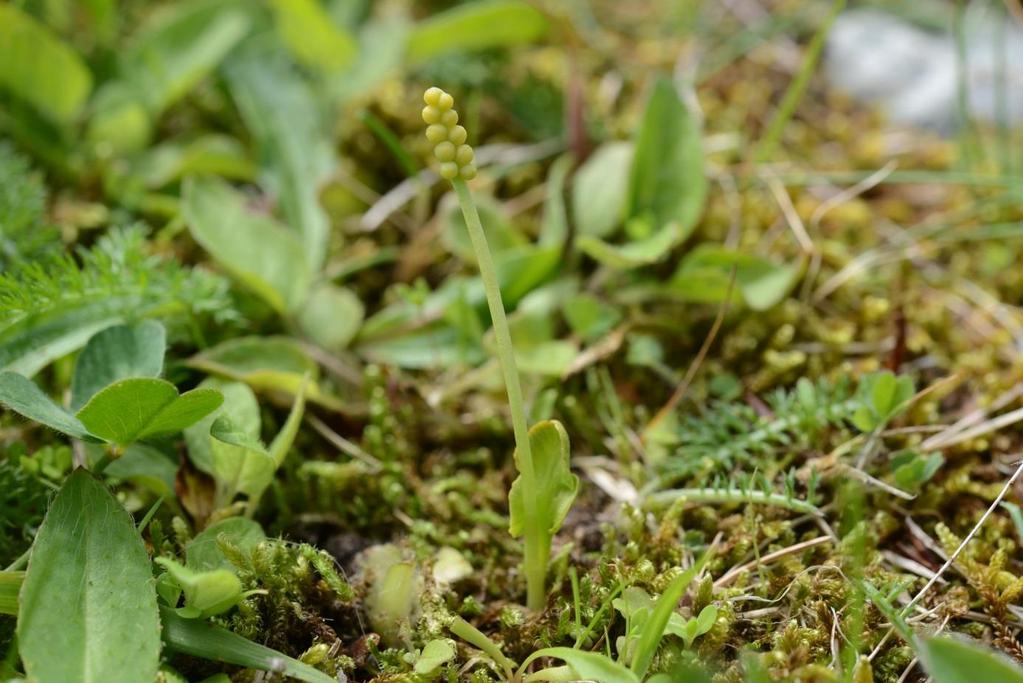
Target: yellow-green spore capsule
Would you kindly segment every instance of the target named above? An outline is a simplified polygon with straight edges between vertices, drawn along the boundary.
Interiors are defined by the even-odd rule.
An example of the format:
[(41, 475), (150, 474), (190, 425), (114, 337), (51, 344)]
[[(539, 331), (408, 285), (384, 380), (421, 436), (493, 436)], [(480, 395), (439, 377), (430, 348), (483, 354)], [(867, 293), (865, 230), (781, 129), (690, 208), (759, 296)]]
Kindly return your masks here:
[(443, 91), (442, 90), (438, 97), (437, 105), (442, 111), (449, 110), (453, 109), (454, 102), (453, 97), (449, 94)]
[(476, 177), (477, 173), (477, 169), (474, 163), (470, 163), (459, 168), (459, 173), (463, 179), (467, 180), (471, 180)]
[(463, 126), (455, 125), (448, 130), (448, 138), (454, 145), (461, 145), (465, 143), (467, 139), (467, 131)]
[(440, 124), (432, 124), (427, 127), (426, 132), (426, 136), (429, 141), (435, 145), (446, 140), (449, 136), (449, 132), (448, 128)]
[(458, 113), (452, 109), (448, 109), (441, 114), (440, 122), (447, 127), (450, 128), (456, 125), (459, 119)]
[(440, 164), (439, 168), (439, 172), (442, 177), (448, 180), (453, 180), (459, 176), (460, 170), (457, 164), (453, 162), (445, 162)]
[[(455, 156), (455, 160), (459, 165), (463, 167), (470, 164), (474, 161), (474, 152), (471, 146), (462, 143), (457, 149)], [(449, 142), (441, 144), (453, 144)]]
[(428, 105), (422, 109), (422, 119), (428, 124), (441, 124), (442, 115), (441, 110), (434, 106)]
[(437, 107), (439, 104), (441, 96), (445, 94), (443, 90), (435, 86), (427, 89), (425, 92), (423, 97), (425, 104)]
[(437, 159), (442, 162), (450, 162), (455, 160), (456, 156), (456, 148), (451, 142), (446, 141), (438, 143), (433, 151)]

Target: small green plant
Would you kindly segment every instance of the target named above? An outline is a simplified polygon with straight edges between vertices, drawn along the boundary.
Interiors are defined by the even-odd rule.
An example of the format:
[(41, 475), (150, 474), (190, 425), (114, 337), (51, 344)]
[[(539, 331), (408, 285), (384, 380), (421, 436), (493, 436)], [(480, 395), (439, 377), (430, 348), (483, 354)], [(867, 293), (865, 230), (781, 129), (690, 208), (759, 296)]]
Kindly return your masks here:
[(525, 407), (514, 351), (495, 266), (475, 203), (466, 181), (476, 177), (473, 148), (466, 143), (467, 132), (458, 122), (459, 118), (451, 95), (436, 87), (431, 87), (424, 94), (423, 120), (428, 124), (426, 136), (434, 145), (434, 154), (440, 163), (440, 174), (451, 182), (458, 198), (477, 260), (492, 320), (498, 357), (508, 397), (516, 448), (514, 459), (520, 475), (513, 484), (509, 497), (511, 512), (511, 534), (524, 537), (524, 571), (527, 582), (527, 606), (533, 610), (541, 610), (546, 602), (545, 580), (552, 536), (560, 527), (575, 497), (579, 480), (569, 470), (569, 442), (567, 434), (559, 421), (547, 420), (528, 430)]

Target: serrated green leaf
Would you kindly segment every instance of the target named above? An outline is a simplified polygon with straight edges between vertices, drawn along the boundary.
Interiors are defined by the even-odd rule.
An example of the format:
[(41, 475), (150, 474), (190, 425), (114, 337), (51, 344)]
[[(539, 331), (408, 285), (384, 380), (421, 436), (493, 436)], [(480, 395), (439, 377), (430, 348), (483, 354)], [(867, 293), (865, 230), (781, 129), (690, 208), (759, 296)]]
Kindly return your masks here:
[(164, 567), (173, 580), (181, 589), (185, 597), (185, 612), (178, 613), (189, 618), (204, 618), (224, 613), (234, 607), (243, 597), (242, 585), (237, 576), (229, 569), (221, 568), (203, 571), (195, 571), (169, 558), (159, 557), (154, 561)]
[[(544, 534), (548, 540), (558, 531), (574, 500), (578, 490), (579, 480), (570, 470), (570, 448), (568, 435), (561, 423), (555, 420), (546, 420), (535, 425), (529, 430), (530, 447), (532, 452), (536, 491), (524, 491), (521, 474), (513, 483), (509, 495), (510, 523), (510, 533), (515, 536), (531, 533)], [(527, 504), (537, 511), (536, 531), (526, 529), (527, 518), (526, 509)], [(517, 467), (521, 472), (520, 456), (517, 449), (514, 456)]]
[(447, 52), (471, 50), (518, 45), (532, 42), (543, 36), (548, 28), (548, 22), (544, 15), (527, 3), (520, 0), (486, 0), (469, 4), (465, 4), (435, 15), (416, 25), (408, 39), (407, 48), (407, 58), (413, 62), (420, 62)]
[(134, 377), (158, 377), (162, 371), (166, 345), (165, 330), (160, 323), (153, 321), (145, 321), (132, 325), (114, 325), (92, 336), (77, 359), (72, 384), (71, 409), (77, 411), (97, 392), (118, 380)]
[(218, 392), (207, 389), (196, 389), (180, 395), (174, 385), (161, 379), (145, 378), (130, 378), (115, 382), (93, 396), (76, 415), (83, 425), (94, 435), (116, 444), (127, 444), (150, 437), (175, 433), (197, 421), (221, 405), (222, 397)]
[(243, 196), (223, 181), (212, 178), (189, 178), (183, 186), (182, 213), (194, 238), (230, 275), (281, 314), (296, 310), (306, 298), (313, 278), (301, 243), (297, 237), (270, 217), (253, 213), (247, 209)]
[(550, 657), (559, 659), (567, 663), (575, 677), (574, 679), (556, 678), (552, 679), (544, 676), (544, 670), (525, 676), (523, 681), (566, 680), (585, 680), (600, 683), (640, 683), (640, 679), (630, 670), (601, 653), (579, 650), (566, 647), (553, 647), (537, 650), (527, 658), (519, 669), (520, 673), (532, 662), (542, 657)]
[(253, 642), (224, 628), (207, 624), (203, 621), (183, 618), (165, 606), (159, 611), (163, 625), (162, 637), (168, 648), (174, 651), (200, 658), (266, 671), (280, 672), (286, 675), (308, 683), (337, 683), (335, 679), (301, 662), (279, 652)]
[(160, 655), (160, 628), (157, 602), (148, 555), (132, 519), (103, 484), (81, 468), (70, 475), (56, 496), (36, 537), (21, 595), (17, 629), (20, 652), (29, 678), (44, 683), (74, 681), (85, 683), (131, 683), (154, 680)]
[(689, 236), (703, 211), (707, 193), (707, 182), (704, 170), (701, 129), (698, 119), (683, 104), (670, 80), (662, 77), (655, 85), (649, 99), (636, 136), (631, 172), (627, 215), (632, 218), (650, 218), (658, 228), (670, 223), (677, 224), (679, 242)]
[(47, 28), (11, 3), (0, 4), (0, 86), (33, 106), (39, 113), (59, 124), (68, 124), (78, 116), (89, 95), (92, 85), (91, 73), (77, 53)]
[(91, 434), (80, 420), (58, 405), (33, 382), (19, 374), (12, 372), (0, 372), (0, 403), (26, 418), (72, 437), (84, 440), (99, 440)]
[(253, 439), (259, 439), (261, 420), (259, 405), (255, 394), (246, 383), (211, 377), (204, 380), (198, 387), (218, 391), (225, 397), (221, 406), (184, 430), (190, 460), (199, 469), (209, 474), (213, 474), (210, 430), (213, 423), (220, 416), (226, 417), (236, 431), (240, 431)]
[(995, 652), (979, 643), (961, 638), (941, 637), (923, 638), (918, 647), (918, 653), (924, 667), (935, 683), (974, 683), (991, 681), (1001, 683), (1023, 683), (1023, 668), (1003, 655)]
[(250, 551), (267, 538), (262, 528), (256, 521), (242, 517), (231, 517), (214, 523), (195, 536), (186, 547), (186, 566), (195, 571), (203, 571), (222, 568), (228, 568), (232, 566), (219, 547), (218, 538), (222, 535), (233, 545), (244, 551)]

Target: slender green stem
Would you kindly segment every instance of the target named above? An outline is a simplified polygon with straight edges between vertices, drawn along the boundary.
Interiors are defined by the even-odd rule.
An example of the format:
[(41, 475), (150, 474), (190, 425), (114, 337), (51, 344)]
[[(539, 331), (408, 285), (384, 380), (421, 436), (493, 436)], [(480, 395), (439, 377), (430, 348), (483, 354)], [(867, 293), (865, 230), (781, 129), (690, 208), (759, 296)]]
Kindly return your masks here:
[(464, 620), (456, 616), (448, 626), (449, 630), (455, 635), (478, 648), (490, 656), (503, 670), (508, 680), (513, 679), (516, 663), (503, 654), (499, 646), (486, 635)]
[[(515, 441), (519, 457), (517, 464), (520, 469), (524, 490), (528, 492), (536, 491), (534, 464), (530, 447), (524, 401), (514, 355), (514, 350), (498, 282), (496, 270), (478, 212), (466, 182), (459, 177), (451, 181), (457, 195), (477, 259), (495, 334), (498, 358), (507, 392)], [(526, 493), (524, 568), (527, 580), (527, 606), (534, 610), (541, 610), (545, 602), (544, 584), (549, 543), (543, 544), (543, 530), (537, 528), (536, 500)]]

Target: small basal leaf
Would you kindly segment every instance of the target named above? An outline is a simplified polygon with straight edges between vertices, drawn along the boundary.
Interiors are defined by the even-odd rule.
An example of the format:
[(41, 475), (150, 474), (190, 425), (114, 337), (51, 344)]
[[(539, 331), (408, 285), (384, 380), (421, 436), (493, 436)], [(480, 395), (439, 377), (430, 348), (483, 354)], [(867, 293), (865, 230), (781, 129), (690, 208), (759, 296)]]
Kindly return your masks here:
[(77, 53), (46, 27), (12, 3), (2, 3), (0, 7), (0, 87), (29, 103), (43, 115), (59, 124), (69, 123), (77, 117), (87, 99), (92, 86), (92, 75)]
[(702, 213), (707, 193), (707, 182), (704, 170), (701, 129), (698, 118), (688, 110), (679, 97), (672, 82), (662, 77), (655, 85), (647, 104), (636, 138), (632, 165), (627, 215), (632, 218), (649, 217), (658, 228), (672, 222), (677, 224), (679, 242), (689, 236)]
[(0, 372), (0, 404), (28, 419), (72, 437), (84, 440), (97, 440), (77, 418), (58, 405), (33, 382), (21, 375), (13, 372)]
[(203, 618), (223, 613), (235, 606), (243, 597), (242, 585), (237, 576), (228, 569), (221, 568), (202, 571), (195, 571), (168, 558), (161, 557), (154, 560), (165, 568), (172, 579), (181, 589), (185, 597), (185, 607), (178, 613), (189, 618)]
[(998, 653), (979, 643), (962, 638), (942, 637), (923, 638), (918, 647), (918, 654), (924, 667), (935, 683), (979, 683), (983, 682), (1014, 683), (1023, 683), (1023, 668), (1002, 654)]
[(256, 214), (248, 210), (243, 196), (223, 181), (210, 178), (194, 178), (185, 181), (182, 202), (183, 216), (195, 240), (233, 277), (280, 313), (296, 310), (307, 297), (312, 278), (301, 243), (297, 236), (268, 216)]
[(174, 385), (161, 379), (145, 378), (131, 378), (116, 382), (94, 395), (77, 414), (78, 419), (93, 434), (108, 441), (119, 444), (127, 444), (150, 437), (175, 433), (194, 423), (221, 405), (222, 397), (220, 393), (209, 389), (196, 389), (180, 395)]
[[(537, 490), (524, 491), (521, 474), (514, 482), (509, 495), (510, 519), (510, 533), (516, 537), (526, 533), (525, 525), (527, 520), (526, 505), (533, 505), (538, 512), (537, 523), (541, 532), (552, 536), (558, 531), (574, 500), (578, 489), (579, 479), (570, 470), (569, 438), (562, 424), (555, 420), (547, 420), (532, 427), (529, 433)], [(517, 450), (515, 456), (516, 466), (522, 471)]]
[(354, 59), (358, 51), (358, 45), (354, 37), (342, 26), (335, 23), (318, 0), (272, 0), (271, 4), (274, 10), (277, 28), (283, 42), (298, 61), (306, 66), (329, 72), (343, 68)]
[(406, 57), (413, 62), (420, 62), (447, 52), (484, 49), (530, 43), (542, 37), (548, 29), (548, 21), (541, 12), (523, 0), (486, 0), (458, 6), (435, 15), (415, 26), (408, 40)]
[(434, 672), (444, 664), (453, 659), (456, 653), (455, 647), (451, 640), (447, 639), (436, 639), (430, 641), (425, 645), (414, 666), (415, 673), (421, 675), (428, 675)]
[(236, 431), (229, 421), (222, 417), (214, 422), (211, 428), (213, 464), (213, 474), (218, 486), (222, 503), (226, 504), (238, 493), (244, 493), (251, 498), (258, 497), (272, 481), (276, 465), (273, 458), (258, 441), (246, 434)]
[(81, 468), (70, 475), (53, 501), (36, 537), (21, 595), (17, 629), (19, 648), (29, 679), (43, 683), (132, 683), (155, 680), (160, 651), (160, 629), (157, 599), (148, 556), (132, 519), (103, 484)]
[(600, 147), (580, 167), (574, 177), (572, 188), (572, 207), (578, 235), (588, 235), (603, 239), (611, 236), (624, 219), (629, 187), (629, 170), (633, 155), (633, 145), (628, 142), (611, 142)]
[(315, 288), (299, 313), (298, 322), (304, 333), (316, 343), (330, 351), (337, 351), (345, 348), (358, 332), (364, 318), (365, 310), (361, 300), (350, 290), (330, 284), (324, 284)]
[(674, 246), (681, 241), (682, 234), (677, 223), (671, 221), (647, 237), (621, 244), (612, 244), (592, 235), (581, 235), (576, 242), (581, 251), (600, 263), (611, 268), (620, 269), (629, 269), (658, 262), (665, 258)]
[(553, 647), (537, 650), (527, 658), (519, 669), (520, 673), (532, 662), (542, 657), (552, 657), (566, 662), (575, 678), (554, 678), (544, 675), (546, 669), (523, 677), (523, 681), (574, 680), (594, 681), (598, 683), (640, 683), (640, 679), (630, 670), (601, 653), (574, 649), (566, 647)]
[(94, 335), (87, 343), (77, 360), (72, 383), (71, 409), (77, 411), (96, 393), (117, 380), (134, 377), (158, 377), (162, 371), (166, 342), (164, 328), (160, 323), (153, 321), (145, 321), (132, 325), (119, 325), (110, 327)]
[(211, 377), (200, 383), (199, 388), (210, 389), (220, 392), (225, 397), (221, 406), (184, 430), (184, 435), (188, 448), (188, 456), (196, 467), (206, 473), (212, 474), (212, 462), (210, 429), (214, 421), (221, 416), (227, 417), (234, 429), (244, 433), (253, 439), (258, 439), (261, 427), (261, 419), (259, 405), (255, 394), (246, 383)]

